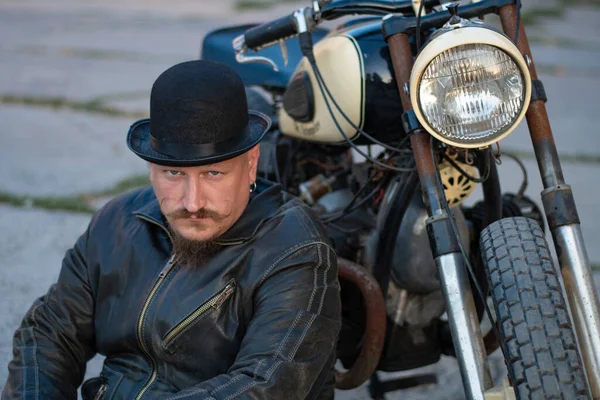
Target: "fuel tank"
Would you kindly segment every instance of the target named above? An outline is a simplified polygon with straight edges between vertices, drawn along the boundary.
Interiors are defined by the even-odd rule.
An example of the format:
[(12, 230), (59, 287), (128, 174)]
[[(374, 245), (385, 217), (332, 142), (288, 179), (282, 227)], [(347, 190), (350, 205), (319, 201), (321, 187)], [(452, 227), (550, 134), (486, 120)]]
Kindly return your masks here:
[[(405, 136), (401, 120), (403, 111), (391, 61), (389, 49), (381, 34), (381, 19), (362, 19), (352, 21), (336, 28), (314, 45), (314, 53), (316, 62), (324, 82), (334, 100), (352, 123), (348, 122), (335, 106), (333, 101), (328, 97), (329, 105), (337, 122), (347, 137), (358, 145), (373, 143), (359, 133), (355, 126), (381, 141), (388, 143), (400, 140)], [(285, 91), (279, 117), (279, 126), (282, 133), (286, 135), (309, 141), (330, 144), (343, 144), (347, 143), (337, 126), (328, 108), (312, 68), (307, 59), (303, 58), (298, 65)]]

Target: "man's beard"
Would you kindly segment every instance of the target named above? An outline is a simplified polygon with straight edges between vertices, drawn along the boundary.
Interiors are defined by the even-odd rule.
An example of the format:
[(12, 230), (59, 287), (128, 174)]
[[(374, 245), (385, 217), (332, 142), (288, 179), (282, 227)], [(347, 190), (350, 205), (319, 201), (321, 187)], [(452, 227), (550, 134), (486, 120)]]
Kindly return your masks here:
[(175, 262), (181, 266), (198, 267), (203, 265), (216, 255), (221, 246), (216, 243), (214, 239), (204, 240), (194, 240), (186, 238), (170, 227), (169, 228), (173, 243), (173, 254), (175, 254)]
[[(170, 226), (168, 226), (171, 235), (173, 247), (173, 252), (175, 255), (175, 262), (182, 266), (197, 267), (204, 265), (208, 261), (218, 252), (221, 247), (215, 242), (215, 238), (204, 240), (195, 240), (186, 238)], [(168, 215), (171, 219), (188, 218), (192, 216), (199, 217), (206, 217), (216, 219), (223, 219), (224, 217), (211, 210), (201, 210), (195, 213), (190, 213), (186, 210), (178, 210)]]

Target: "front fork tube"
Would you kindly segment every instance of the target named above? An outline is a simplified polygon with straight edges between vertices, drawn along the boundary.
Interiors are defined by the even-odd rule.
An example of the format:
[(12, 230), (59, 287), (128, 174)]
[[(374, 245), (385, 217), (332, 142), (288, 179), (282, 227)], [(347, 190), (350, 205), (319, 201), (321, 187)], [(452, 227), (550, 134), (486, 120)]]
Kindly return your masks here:
[[(561, 270), (585, 369), (594, 399), (600, 399), (600, 305), (595, 289), (591, 270), (581, 231), (580, 223), (571, 189), (565, 182), (544, 102), (538, 99), (531, 102), (526, 117), (544, 187), (542, 198), (548, 223), (551, 230)], [(510, 5), (500, 8), (499, 13), (504, 32), (510, 37), (514, 37), (516, 28), (516, 5)], [(521, 21), (519, 28), (518, 47), (522, 54), (527, 55), (533, 60), (524, 27)], [(530, 66), (531, 79), (537, 79), (537, 73), (533, 61)]]
[[(411, 143), (425, 203), (428, 209), (430, 217), (427, 222), (427, 226), (430, 242), (442, 284), (453, 341), (467, 398), (480, 400), (484, 400), (484, 392), (493, 386), (483, 340), (463, 256), (460, 250), (458, 238), (454, 235), (449, 217), (444, 206), (445, 196), (437, 183), (436, 168), (431, 158), (430, 135), (424, 132), (411, 134)], [(405, 112), (412, 109), (410, 100), (403, 90), (404, 83), (409, 81), (413, 60), (407, 34), (397, 34), (389, 37), (388, 42), (401, 97), (402, 104)]]

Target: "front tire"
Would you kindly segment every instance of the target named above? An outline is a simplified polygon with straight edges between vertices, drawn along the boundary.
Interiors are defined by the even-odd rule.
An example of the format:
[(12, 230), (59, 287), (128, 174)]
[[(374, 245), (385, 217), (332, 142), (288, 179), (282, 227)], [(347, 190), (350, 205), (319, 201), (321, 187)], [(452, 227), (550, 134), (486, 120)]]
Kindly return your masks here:
[(582, 363), (575, 340), (574, 333), (555, 267), (543, 233), (538, 223), (532, 219), (521, 217), (500, 219), (484, 229), (481, 235), (480, 244), (497, 319), (500, 336), (499, 340), (505, 356), (510, 380), (518, 399), (589, 399)]

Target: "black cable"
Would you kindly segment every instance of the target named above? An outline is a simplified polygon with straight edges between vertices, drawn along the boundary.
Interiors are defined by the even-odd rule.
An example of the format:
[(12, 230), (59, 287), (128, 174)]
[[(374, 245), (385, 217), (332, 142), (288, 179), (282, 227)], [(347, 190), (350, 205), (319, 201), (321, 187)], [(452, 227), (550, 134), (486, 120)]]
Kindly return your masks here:
[(325, 103), (332, 118), (339, 132), (344, 138), (349, 145), (356, 151), (366, 159), (373, 163), (385, 168), (398, 172), (410, 172), (414, 169), (400, 168), (394, 167), (390, 165), (382, 163), (368, 156), (368, 155), (358, 148), (358, 146), (351, 141), (345, 133), (339, 124), (332, 111), (328, 100), (327, 99), (323, 88), (324, 82), (321, 81), (320, 74), (318, 74), (318, 68), (314, 62), (311, 62), (311, 65), (315, 74), (321, 92), (324, 98)]
[(516, 18), (516, 28), (514, 40), (514, 44), (517, 45), (518, 41), (519, 32), (521, 17), (521, 0), (516, 0), (517, 13)]
[(421, 45), (421, 33), (420, 28), (421, 20), (421, 16), (425, 2), (425, 0), (421, 0), (421, 2), (418, 11), (416, 25), (416, 41), (417, 53), (419, 53)]
[(339, 132), (344, 138), (349, 145), (356, 151), (366, 159), (375, 164), (387, 169), (398, 172), (410, 172), (415, 169), (401, 168), (393, 167), (393, 166), (382, 163), (368, 156), (368, 155), (358, 148), (358, 146), (351, 141), (345, 133), (339, 124), (332, 111), (328, 100), (323, 87), (324, 83), (321, 81), (322, 77), (321, 77), (313, 55), (311, 49), (310, 53), (305, 54), (309, 61), (314, 73), (322, 95), (329, 112)]
[[(498, 329), (488, 305), (480, 285), (474, 272), (463, 244), (457, 227), (451, 212), (448, 202), (444, 199), (443, 203), (453, 231), (464, 259), (467, 269), (475, 287), (478, 295), (482, 301), (486, 312), (499, 343), (502, 343)], [(431, 135), (430, 140), (431, 156), (435, 170), (436, 179), (440, 192), (443, 192), (443, 186), (439, 172), (437, 160), (435, 156), (434, 145), (434, 139)], [(507, 356), (503, 345), (501, 346), (503, 353)]]
[(519, 166), (523, 174), (523, 181), (516, 196), (515, 195), (515, 199), (519, 199), (523, 196), (526, 189), (528, 185), (528, 176), (527, 171), (524, 165), (520, 159), (516, 156), (510, 153), (504, 152), (502, 152), (502, 155), (506, 156), (514, 160)]
[(351, 141), (340, 126), (332, 110), (324, 90), (325, 83), (321, 75), (314, 56), (313, 49), (312, 36), (310, 32), (304, 32), (299, 35), (299, 40), (302, 54), (308, 59), (319, 86), (320, 91), (322, 95), (330, 115), (338, 130), (345, 140), (352, 148), (366, 159), (373, 163), (390, 170), (398, 172), (410, 172), (415, 169), (399, 168), (384, 164), (370, 157), (358, 148), (358, 146)]
[(335, 99), (331, 94), (321, 74), (319, 69), (317, 67), (317, 71), (313, 71), (318, 79), (320, 79), (323, 83), (326, 93), (342, 116), (349, 124), (363, 136), (374, 143), (379, 145), (391, 151), (396, 152), (405, 152), (406, 149), (399, 148), (391, 146), (385, 143), (380, 141), (372, 136), (368, 134), (353, 123), (349, 117), (344, 112), (339, 105)]
[(384, 179), (381, 179), (374, 189), (366, 196), (353, 206), (348, 208), (347, 205), (341, 212), (340, 210), (340, 214), (321, 221), (325, 224), (330, 223), (336, 221), (353, 212), (364, 204), (380, 191), (381, 188), (383, 187)]
[[(351, 200), (344, 208), (341, 212), (343, 212), (347, 210), (352, 207), (355, 202), (372, 181), (375, 177), (377, 175), (377, 171), (375, 171), (372, 175), (368, 177), (367, 181), (362, 185)], [(337, 215), (340, 211), (334, 211), (336, 212), (326, 214), (321, 216), (321, 218), (328, 218), (333, 214)]]
[(489, 159), (487, 151), (484, 154), (485, 159), (485, 164), (487, 167), (482, 177), (478, 178), (473, 177), (465, 171), (450, 157), (445, 154), (443, 156), (446, 161), (447, 161), (467, 179), (476, 183), (483, 183), (489, 178), (491, 169), (489, 166), (490, 159)]

